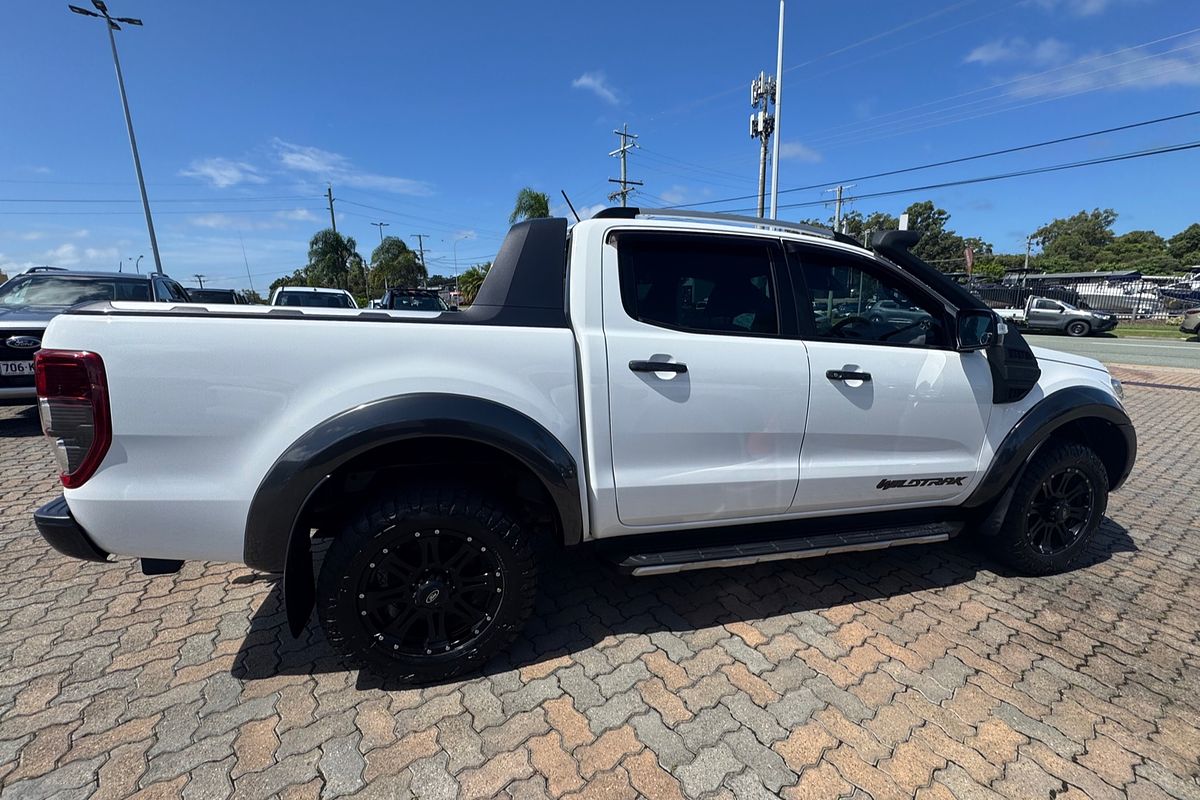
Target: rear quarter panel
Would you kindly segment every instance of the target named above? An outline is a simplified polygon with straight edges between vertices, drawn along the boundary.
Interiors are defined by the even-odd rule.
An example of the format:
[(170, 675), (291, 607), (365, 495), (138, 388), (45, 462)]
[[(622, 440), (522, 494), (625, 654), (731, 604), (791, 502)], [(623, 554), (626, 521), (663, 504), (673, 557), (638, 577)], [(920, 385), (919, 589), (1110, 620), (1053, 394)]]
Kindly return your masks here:
[(102, 356), (109, 382), (114, 438), (99, 471), (82, 487), (64, 492), (75, 517), (101, 547), (114, 554), (241, 562), (247, 513), (256, 488), (279, 455), (306, 431), (338, 413), (378, 399), (416, 392), (439, 392), (484, 398), (509, 406), (542, 424), (582, 464), (574, 342), (570, 330), (558, 329), (249, 317), (245, 319), (147, 316), (60, 316), (47, 331), (45, 347), (90, 350)]

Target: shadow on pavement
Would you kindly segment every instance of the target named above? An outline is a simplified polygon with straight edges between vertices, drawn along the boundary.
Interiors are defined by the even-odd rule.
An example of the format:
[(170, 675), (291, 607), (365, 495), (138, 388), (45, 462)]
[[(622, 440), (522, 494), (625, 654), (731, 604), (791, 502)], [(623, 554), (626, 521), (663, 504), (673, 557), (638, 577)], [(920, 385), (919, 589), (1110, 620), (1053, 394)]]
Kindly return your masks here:
[[(542, 571), (538, 603), (527, 627), (506, 652), (489, 662), (479, 674), (490, 675), (589, 648), (607, 637), (624, 633), (684, 632), (740, 621), (750, 621), (957, 585), (975, 579), (981, 568), (1006, 578), (1015, 577), (1005, 567), (987, 557), (965, 536), (947, 543), (755, 565), (751, 567), (703, 570), (656, 577), (623, 577), (587, 552), (562, 554)], [(292, 637), (286, 626), (279, 580), (250, 621), (250, 627), (231, 673), (242, 680), (264, 679), (280, 674), (315, 674), (349, 669), (331, 648), (314, 616), (297, 639)], [(1125, 528), (1107, 517), (1073, 571), (1106, 561), (1114, 554), (1138, 550)], [(358, 688), (402, 688), (364, 670), (358, 676)], [(315, 541), (317, 569), (325, 548)]]
[(42, 432), (36, 406), (27, 406), (25, 407), (0, 407), (0, 438), (17, 438), (41, 436)]

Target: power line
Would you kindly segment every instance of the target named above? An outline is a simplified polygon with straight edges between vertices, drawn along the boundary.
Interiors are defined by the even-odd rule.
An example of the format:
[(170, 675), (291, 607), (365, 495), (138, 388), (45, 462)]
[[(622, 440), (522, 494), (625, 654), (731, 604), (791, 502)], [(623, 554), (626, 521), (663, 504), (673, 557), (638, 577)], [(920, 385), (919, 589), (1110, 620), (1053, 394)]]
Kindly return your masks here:
[[(179, 198), (157, 199), (155, 203), (210, 203), (284, 201), (310, 201), (318, 197), (313, 195), (289, 195), (287, 196), (241, 196), (226, 198)], [(136, 203), (141, 200), (127, 199), (112, 199), (94, 198), (80, 199), (58, 198), (0, 198), (0, 202), (55, 203), (77, 203), (100, 204)]]
[[(944, 182), (901, 189), (862, 194), (846, 199), (850, 201), (856, 201), (945, 188), (989, 182), (1000, 180), (1067, 170), (1191, 150), (1200, 148), (1200, 140), (1179, 144), (1105, 157), (992, 175)], [(785, 205), (781, 208), (795, 208), (825, 205), (828, 201), (821, 200)], [(747, 212), (754, 209), (745, 208), (728, 210), (732, 212)]]
[[(105, 216), (138, 215), (142, 212), (135, 211), (117, 211), (80, 209), (68, 211), (35, 211), (13, 210), (0, 210), (0, 215), (13, 216)], [(294, 208), (263, 209), (259, 208), (253, 209), (217, 209), (214, 213), (227, 214), (278, 213), (293, 212), (299, 210), (315, 210), (313, 209), (298, 209)], [(190, 210), (158, 211), (157, 214), (194, 215), (198, 213), (196, 209)]]
[[(909, 173), (1040, 148), (1049, 146), (1197, 116), (1200, 116), (1200, 110), (1196, 110), (1172, 115), (1034, 143), (1012, 147), (915, 166), (874, 173), (780, 190), (780, 194), (823, 188), (830, 185), (869, 180)], [(675, 206), (683, 208), (704, 206), (750, 199), (754, 199), (757, 195), (743, 195), (739, 196)]]

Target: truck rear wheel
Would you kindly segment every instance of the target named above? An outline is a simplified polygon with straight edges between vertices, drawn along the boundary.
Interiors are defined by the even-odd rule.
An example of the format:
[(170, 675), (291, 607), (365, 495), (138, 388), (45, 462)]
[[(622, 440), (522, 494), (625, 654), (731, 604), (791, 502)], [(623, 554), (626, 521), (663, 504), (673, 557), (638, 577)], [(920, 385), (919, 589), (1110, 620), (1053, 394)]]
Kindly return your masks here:
[(349, 661), (405, 683), (417, 684), (446, 679), (476, 668), (507, 646), (522, 628), (531, 611), (536, 590), (536, 568), (529, 535), (503, 506), (472, 487), (457, 485), (434, 485), (383, 491), (352, 516), (341, 535), (332, 542), (320, 571), (317, 592), (318, 616), (331, 644)]
[(1085, 548), (1101, 522), (1107, 505), (1109, 486), (1106, 469), (1095, 452), (1083, 445), (1070, 442), (1049, 447), (1029, 464), (1016, 487), (1008, 513), (998, 534), (991, 542), (996, 555), (1009, 566), (1026, 575), (1046, 575), (1066, 570)]
[(1088, 335), (1091, 329), (1089, 324), (1084, 321), (1077, 320), (1069, 323), (1066, 328), (1066, 333), (1071, 336), (1076, 337), (1083, 337)]

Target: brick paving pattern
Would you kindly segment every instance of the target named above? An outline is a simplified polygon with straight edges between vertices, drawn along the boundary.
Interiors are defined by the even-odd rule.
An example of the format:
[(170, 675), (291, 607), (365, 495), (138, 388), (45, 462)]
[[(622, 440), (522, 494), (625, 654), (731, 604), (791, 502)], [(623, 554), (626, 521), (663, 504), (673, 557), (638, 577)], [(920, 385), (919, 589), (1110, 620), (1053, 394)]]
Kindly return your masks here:
[(1142, 368), (1120, 371), (1142, 444), (1129, 487), (1113, 497), (1107, 520), (1081, 568), (1044, 580), (1012, 577), (962, 543), (646, 579), (619, 579), (577, 556), (548, 578), (535, 620), (512, 652), (481, 675), (419, 690), (399, 690), (343, 669), (313, 624), (295, 641), (287, 633), (274, 581), (240, 567), (188, 563), (177, 576), (143, 577), (131, 559), (104, 566), (71, 561), (49, 550), (32, 529), (30, 510), (58, 492), (49, 455), (30, 412), (0, 408), (0, 757), (0, 795), (7, 798), (442, 797), (765, 798), (1200, 798), (1200, 543), (1200, 475), (1195, 456), (1200, 427), (1195, 374)]

